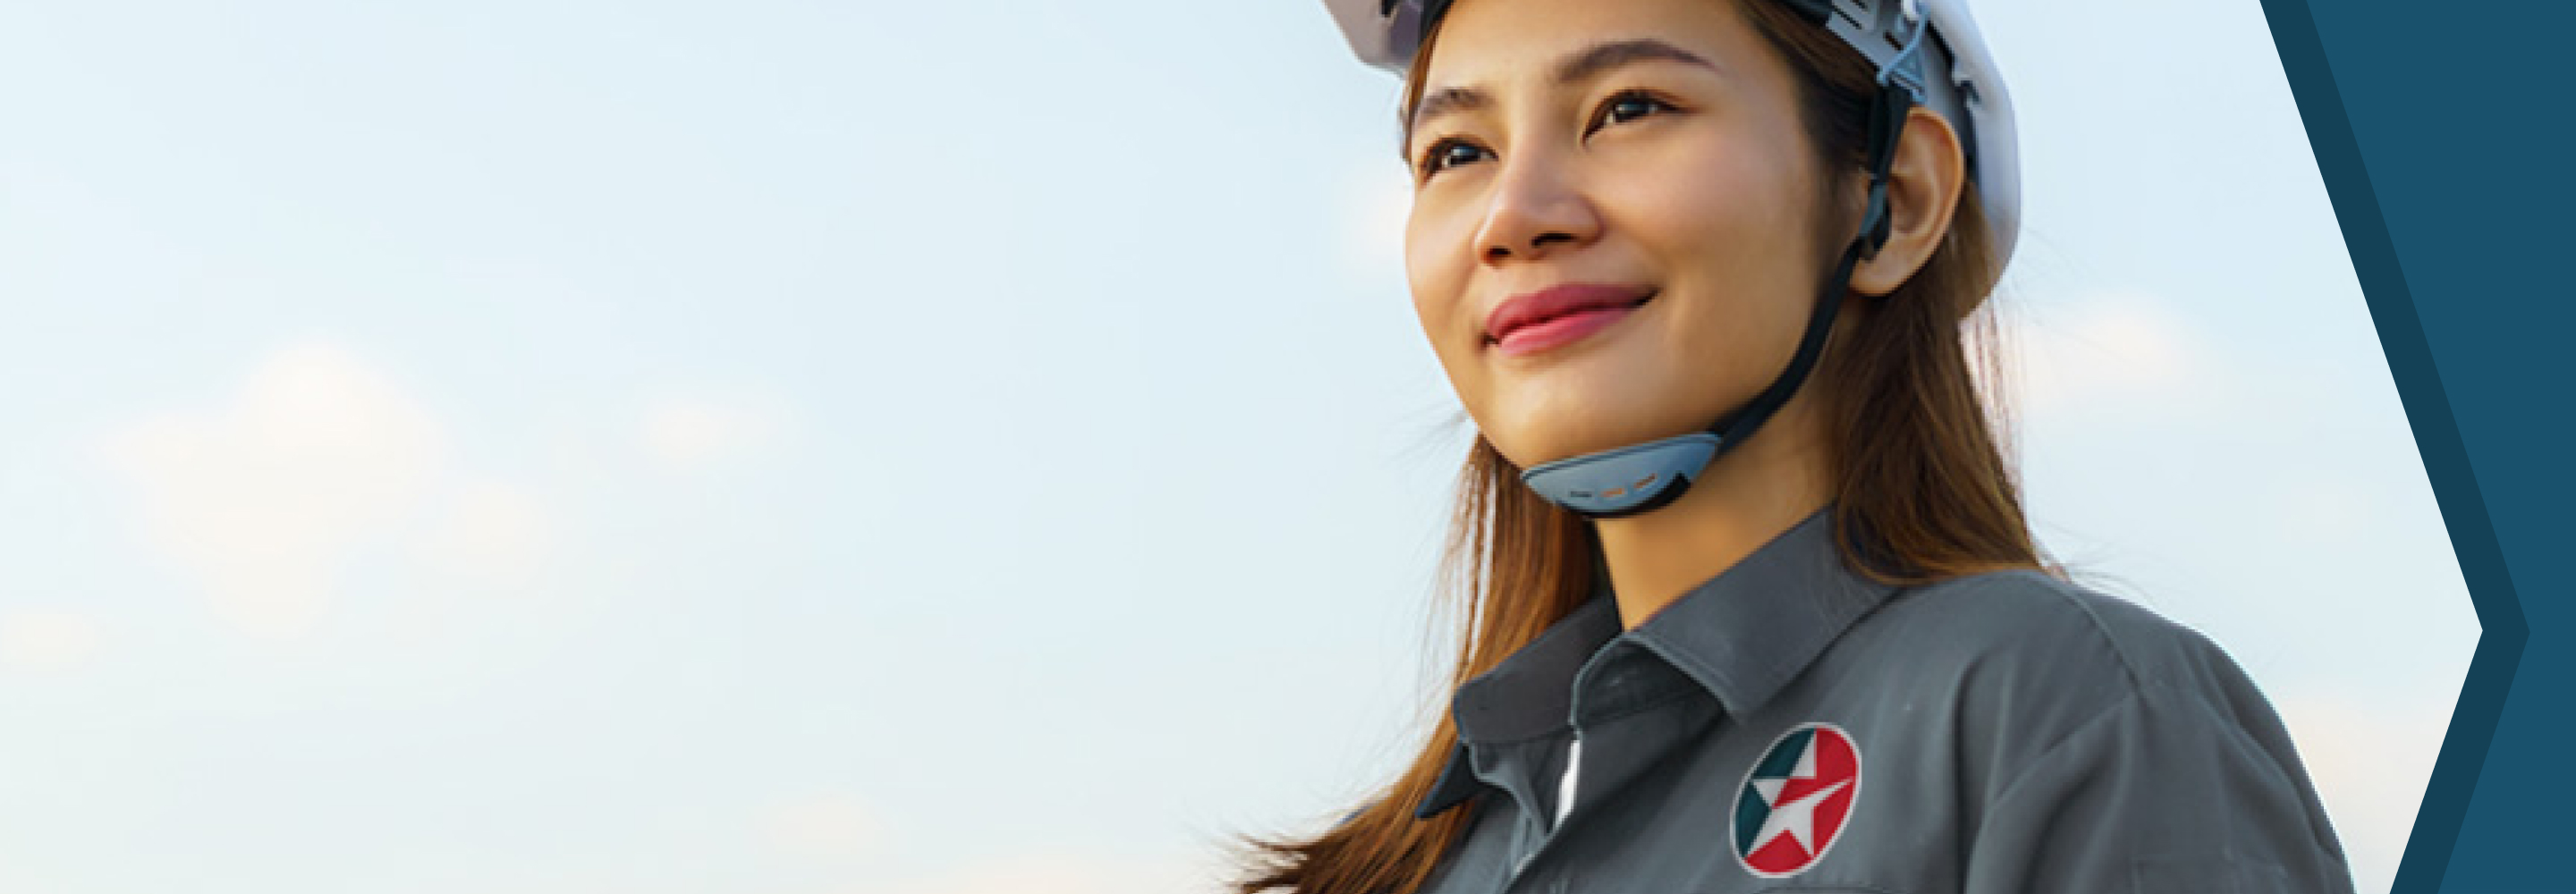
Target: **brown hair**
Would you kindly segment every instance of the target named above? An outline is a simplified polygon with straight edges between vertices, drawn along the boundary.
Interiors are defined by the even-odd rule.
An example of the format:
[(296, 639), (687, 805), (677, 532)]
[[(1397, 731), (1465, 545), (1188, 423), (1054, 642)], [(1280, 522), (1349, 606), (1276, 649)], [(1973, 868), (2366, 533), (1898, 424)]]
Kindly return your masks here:
[[(1995, 269), (1988, 226), (1973, 188), (1963, 191), (1948, 233), (1921, 269), (1889, 295), (1865, 302), (1831, 344), (1816, 373), (1823, 393), (1838, 545), (1852, 569), (1884, 583), (1914, 585), (1995, 569), (2048, 569), (2028, 531), (2016, 483), (1999, 438), (2007, 418), (1978, 382), (1998, 382), (1992, 313), (1981, 306)], [(1446, 556), (1444, 593), (1457, 604), (1463, 647), (1450, 672), (1453, 687), (1491, 669), (1592, 596), (1599, 544), (1589, 523), (1529, 491), (1511, 462), (1478, 436), (1462, 468)], [(1248, 873), (1235, 887), (1242, 894), (1279, 890), (1305, 894), (1414, 894), (1470, 823), (1471, 809), (1452, 809), (1424, 821), (1413, 816), (1458, 742), (1455, 723), (1443, 713), (1409, 766), (1344, 823), (1308, 839), (1246, 841)], [(1824, 171), (1862, 171), (1875, 71), (1855, 50), (1772, 0), (1733, 0), (1750, 23), (1786, 61), (1798, 83), (1801, 117)], [(1838, 231), (1821, 242), (1838, 252), (1858, 219), (1847, 177), (1826, 177), (1818, 199)], [(1413, 60), (1402, 111), (1408, 116), (1418, 100), (1436, 26)]]

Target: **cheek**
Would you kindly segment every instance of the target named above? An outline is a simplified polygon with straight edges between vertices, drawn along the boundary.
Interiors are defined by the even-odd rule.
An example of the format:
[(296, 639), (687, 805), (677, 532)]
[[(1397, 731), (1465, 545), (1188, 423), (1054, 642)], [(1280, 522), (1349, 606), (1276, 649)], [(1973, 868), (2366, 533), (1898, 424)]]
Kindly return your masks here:
[(1750, 148), (1739, 143), (1721, 152), (1676, 152), (1656, 165), (1638, 165), (1638, 176), (1620, 178), (1620, 193), (1614, 204), (1625, 209), (1629, 233), (1666, 261), (1685, 268), (1723, 261), (1737, 266), (1788, 254), (1802, 245), (1808, 218), (1807, 202), (1800, 200), (1804, 173), (1766, 148)]
[(1615, 372), (1602, 378), (1638, 385), (1634, 399), (1603, 411), (1635, 426), (1621, 429), (1637, 437), (1660, 436), (1703, 425), (1753, 396), (1789, 362), (1812, 304), (1817, 273), (1808, 231), (1814, 207), (1806, 169), (1774, 149), (1741, 140), (1713, 141), (1629, 169), (1642, 176), (1619, 178), (1615, 198), (1604, 189), (1602, 204), (1616, 207), (1621, 231), (1651, 261), (1670, 299), (1637, 349), (1617, 358)]
[(1412, 302), (1425, 337), (1461, 401), (1472, 413), (1484, 407), (1488, 390), (1487, 371), (1478, 360), (1483, 345), (1481, 320), (1470, 292), (1479, 266), (1469, 247), (1479, 222), (1476, 216), (1457, 209), (1462, 203), (1435, 198), (1418, 197), (1407, 224), (1405, 238), (1406, 274)]
[(1693, 296), (1691, 313), (1702, 325), (1692, 327), (1701, 336), (1763, 328), (1775, 317), (1794, 316), (1811, 301), (1816, 263), (1808, 234), (1813, 210), (1804, 168), (1770, 148), (1745, 151), (1740, 143), (1737, 152), (1695, 155), (1689, 174), (1632, 180), (1622, 191), (1628, 231), (1666, 272), (1668, 284)]
[(1465, 215), (1443, 209), (1431, 203), (1418, 200), (1406, 227), (1405, 256), (1407, 277), (1413, 303), (1425, 331), (1445, 359), (1460, 331), (1462, 314), (1467, 314), (1467, 287), (1475, 262), (1464, 247), (1471, 235), (1472, 222)]

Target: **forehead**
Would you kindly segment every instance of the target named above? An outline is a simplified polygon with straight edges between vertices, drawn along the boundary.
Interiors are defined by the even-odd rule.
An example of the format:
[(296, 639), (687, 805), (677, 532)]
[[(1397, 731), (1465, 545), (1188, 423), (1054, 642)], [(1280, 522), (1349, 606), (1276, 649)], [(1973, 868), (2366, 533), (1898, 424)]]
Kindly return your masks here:
[(1676, 45), (1732, 74), (1767, 55), (1760, 37), (1736, 8), (1737, 0), (1456, 0), (1442, 21), (1422, 79), (1427, 86), (1508, 86), (1514, 80), (1542, 81), (1554, 63), (1608, 41), (1648, 38)]

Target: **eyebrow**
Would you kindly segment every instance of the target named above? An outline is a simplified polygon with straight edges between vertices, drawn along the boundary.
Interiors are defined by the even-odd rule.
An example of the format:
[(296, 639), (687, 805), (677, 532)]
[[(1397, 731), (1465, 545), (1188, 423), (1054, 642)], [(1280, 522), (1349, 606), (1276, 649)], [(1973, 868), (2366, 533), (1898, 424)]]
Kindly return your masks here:
[[(1593, 78), (1607, 71), (1642, 61), (1673, 61), (1719, 72), (1718, 66), (1701, 56), (1664, 41), (1651, 38), (1634, 38), (1598, 43), (1567, 57), (1556, 66), (1553, 79), (1559, 84), (1569, 84)], [(1465, 87), (1446, 87), (1423, 95), (1406, 123), (1407, 134), (1429, 120), (1440, 116), (1481, 109), (1491, 105), (1491, 96), (1479, 90)]]
[(1717, 71), (1718, 67), (1707, 59), (1664, 41), (1650, 38), (1637, 38), (1597, 44), (1561, 62), (1555, 76), (1558, 83), (1565, 84), (1590, 79), (1615, 68), (1642, 61), (1673, 61)]

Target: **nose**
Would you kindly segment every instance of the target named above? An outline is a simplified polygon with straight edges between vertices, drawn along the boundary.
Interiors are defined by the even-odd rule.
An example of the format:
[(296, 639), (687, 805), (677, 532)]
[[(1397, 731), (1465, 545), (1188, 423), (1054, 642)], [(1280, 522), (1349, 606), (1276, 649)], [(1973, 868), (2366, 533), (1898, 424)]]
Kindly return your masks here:
[(1488, 265), (1517, 260), (1533, 260), (1594, 242), (1600, 234), (1601, 220), (1561, 164), (1552, 159), (1524, 154), (1516, 164), (1508, 163), (1494, 185), (1487, 211), (1476, 237), (1482, 260)]

